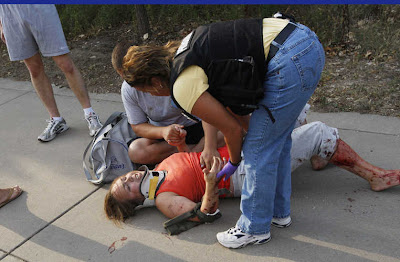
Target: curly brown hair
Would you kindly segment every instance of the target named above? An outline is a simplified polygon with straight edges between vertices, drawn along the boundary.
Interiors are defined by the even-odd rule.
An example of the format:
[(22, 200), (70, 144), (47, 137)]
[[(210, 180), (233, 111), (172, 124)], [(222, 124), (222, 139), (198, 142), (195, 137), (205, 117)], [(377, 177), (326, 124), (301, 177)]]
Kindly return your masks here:
[(128, 51), (123, 60), (123, 75), (125, 80), (132, 86), (145, 84), (150, 85), (152, 77), (158, 77), (169, 84), (170, 72), (170, 64), (179, 46), (180, 42), (178, 41), (171, 41), (163, 46), (148, 45), (140, 46), (131, 46)]
[(133, 201), (124, 201), (124, 202), (117, 200), (111, 191), (117, 179), (115, 179), (112, 183), (105, 197), (104, 204), (104, 210), (107, 218), (112, 221), (115, 223), (113, 224), (120, 225), (122, 221), (123, 222), (129, 217), (133, 216), (135, 213), (135, 209), (138, 205), (139, 204)]

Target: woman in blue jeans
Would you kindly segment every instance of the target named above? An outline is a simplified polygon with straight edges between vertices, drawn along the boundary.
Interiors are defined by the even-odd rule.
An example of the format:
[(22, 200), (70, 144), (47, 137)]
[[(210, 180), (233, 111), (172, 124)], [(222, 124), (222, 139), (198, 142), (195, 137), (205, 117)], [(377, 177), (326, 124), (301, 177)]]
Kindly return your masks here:
[[(246, 176), (241, 195), (241, 208), (242, 214), (235, 226), (226, 231), (217, 234), (218, 241), (224, 246), (230, 248), (239, 248), (251, 244), (261, 244), (270, 241), (270, 225), (273, 218), (276, 226), (285, 227), (290, 225), (290, 196), (291, 192), (290, 165), (291, 134), (297, 117), (317, 86), (325, 61), (323, 48), (315, 34), (308, 28), (291, 20), (280, 14), (276, 14), (273, 18), (236, 20), (200, 26), (183, 39), (179, 45), (174, 42), (161, 46), (131, 46), (124, 58), (123, 75), (126, 81), (139, 90), (160, 96), (171, 95), (173, 101), (189, 118), (193, 115), (202, 119), (205, 136), (205, 144), (199, 163), (203, 165), (206, 173), (210, 170), (213, 156), (218, 156), (216, 141), (216, 134), (219, 129), (224, 135), (230, 157), (229, 161), (219, 173), (218, 177), (228, 177), (234, 172), (241, 161), (241, 151), (243, 146)], [(248, 125), (248, 131), (244, 143), (243, 139)], [(249, 121), (246, 115), (252, 113)]]

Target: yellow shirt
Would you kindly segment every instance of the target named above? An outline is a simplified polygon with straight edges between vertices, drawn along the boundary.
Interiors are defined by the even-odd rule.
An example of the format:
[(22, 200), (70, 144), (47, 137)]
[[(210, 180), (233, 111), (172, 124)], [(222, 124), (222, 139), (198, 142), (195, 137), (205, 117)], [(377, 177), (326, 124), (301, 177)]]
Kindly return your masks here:
[[(191, 113), (194, 104), (204, 91), (208, 90), (208, 78), (206, 74), (202, 68), (196, 65), (192, 65), (184, 69), (180, 74), (176, 80), (174, 84), (173, 91), (174, 96), (176, 100), (185, 111)], [(275, 38), (289, 22), (289, 21), (285, 19), (275, 18), (263, 18), (263, 41), (265, 58), (267, 58), (269, 51), (271, 43)]]

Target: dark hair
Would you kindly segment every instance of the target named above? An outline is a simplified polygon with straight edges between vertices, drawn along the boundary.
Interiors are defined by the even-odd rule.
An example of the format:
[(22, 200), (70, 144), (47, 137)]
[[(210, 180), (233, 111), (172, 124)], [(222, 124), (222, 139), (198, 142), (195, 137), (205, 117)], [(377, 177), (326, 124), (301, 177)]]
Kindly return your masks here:
[(117, 200), (111, 192), (112, 188), (117, 180), (116, 178), (112, 183), (105, 197), (104, 204), (104, 210), (108, 219), (112, 221), (117, 225), (118, 225), (122, 222), (123, 222), (129, 217), (133, 216), (135, 212), (135, 208), (139, 205), (134, 201), (121, 201)]
[(127, 53), (127, 52), (130, 47), (135, 45), (134, 41), (130, 41), (124, 40), (125, 41), (118, 42), (114, 48), (112, 54), (112, 59), (111, 57), (113, 67), (117, 72), (123, 70), (123, 61), (124, 57)]

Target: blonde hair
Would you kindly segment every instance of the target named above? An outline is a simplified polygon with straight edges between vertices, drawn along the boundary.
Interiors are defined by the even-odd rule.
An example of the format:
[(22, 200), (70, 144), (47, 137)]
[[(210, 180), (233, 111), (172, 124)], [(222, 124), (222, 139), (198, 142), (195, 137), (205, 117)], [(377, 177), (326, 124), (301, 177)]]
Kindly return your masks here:
[(151, 84), (151, 79), (154, 77), (159, 77), (160, 79), (169, 83), (170, 73), (170, 64), (179, 46), (180, 42), (176, 41), (169, 41), (166, 45), (162, 46), (147, 45), (141, 46), (132, 46), (129, 48), (127, 53), (124, 57), (122, 65), (124, 78), (131, 86), (143, 84)]
[(135, 213), (135, 209), (138, 205), (139, 204), (133, 201), (123, 201), (117, 200), (111, 191), (114, 185), (118, 178), (112, 182), (112, 183), (105, 197), (104, 204), (104, 210), (107, 218), (112, 221), (115, 223), (113, 224), (120, 225), (122, 221), (123, 222), (129, 217), (133, 216)]

